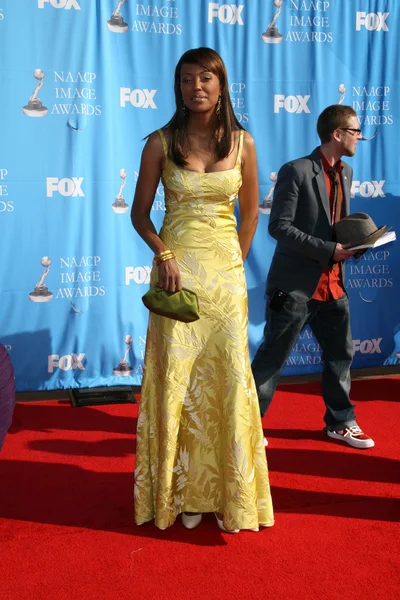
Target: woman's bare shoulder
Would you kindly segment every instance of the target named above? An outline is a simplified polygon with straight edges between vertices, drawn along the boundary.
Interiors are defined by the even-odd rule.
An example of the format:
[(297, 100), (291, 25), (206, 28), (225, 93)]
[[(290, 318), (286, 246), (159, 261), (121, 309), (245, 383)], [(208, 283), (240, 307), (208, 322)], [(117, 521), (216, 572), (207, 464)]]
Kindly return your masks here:
[(244, 130), (244, 136), (243, 140), (245, 145), (249, 147), (252, 146), (254, 146), (254, 140), (251, 134), (246, 130)]
[(147, 138), (147, 140), (146, 145), (152, 148), (152, 149), (156, 149), (158, 147), (162, 149), (162, 143), (160, 134), (160, 130), (154, 130)]
[(164, 151), (162, 142), (158, 129), (149, 135), (146, 142), (143, 152), (143, 157), (163, 162), (164, 157)]
[(242, 163), (242, 167), (249, 162), (254, 161), (256, 156), (255, 142), (252, 136), (249, 132), (245, 130), (243, 140)]

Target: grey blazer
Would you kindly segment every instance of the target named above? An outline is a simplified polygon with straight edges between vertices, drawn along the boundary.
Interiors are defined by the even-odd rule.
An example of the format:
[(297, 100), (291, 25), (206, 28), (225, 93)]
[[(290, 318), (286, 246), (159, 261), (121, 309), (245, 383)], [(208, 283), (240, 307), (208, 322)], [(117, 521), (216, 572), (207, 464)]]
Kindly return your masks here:
[[(287, 163), (280, 169), (275, 189), (268, 228), (270, 235), (276, 239), (277, 243), (267, 279), (267, 294), (277, 288), (300, 299), (309, 299), (313, 296), (323, 270), (331, 263), (335, 247), (328, 194), (324, 170), (317, 148), (310, 155)], [(343, 214), (348, 216), (350, 208), (350, 193), (352, 178), (352, 168), (344, 162), (344, 166), (341, 175), (343, 193)]]

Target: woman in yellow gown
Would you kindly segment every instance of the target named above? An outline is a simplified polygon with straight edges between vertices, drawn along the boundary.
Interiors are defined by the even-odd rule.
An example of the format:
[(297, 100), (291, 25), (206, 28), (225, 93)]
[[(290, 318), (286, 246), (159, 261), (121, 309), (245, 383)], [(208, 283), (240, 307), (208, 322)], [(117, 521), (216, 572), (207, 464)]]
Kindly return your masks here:
[[(208, 48), (198, 48), (185, 53), (178, 62), (175, 72), (176, 113), (163, 129), (150, 135), (144, 148), (132, 211), (132, 224), (156, 255), (150, 281), (173, 293), (184, 287), (197, 292), (201, 319), (191, 323), (185, 323), (150, 313), (146, 345), (145, 366), (138, 420), (134, 494), (136, 524), (154, 520), (157, 527), (164, 529), (172, 525), (181, 512), (184, 526), (192, 528), (200, 523), (202, 513), (215, 512), (219, 526), (223, 531), (255, 530), (273, 524), (273, 512), (258, 401), (249, 361), (247, 292), (243, 265), (256, 229), (258, 212), (258, 187), (256, 157), (253, 139), (241, 126), (235, 117), (230, 99), (226, 70), (220, 55)], [(158, 235), (150, 218), (150, 212), (160, 177), (164, 186), (166, 213), (161, 230)], [(240, 222), (237, 232), (234, 209), (239, 196)]]

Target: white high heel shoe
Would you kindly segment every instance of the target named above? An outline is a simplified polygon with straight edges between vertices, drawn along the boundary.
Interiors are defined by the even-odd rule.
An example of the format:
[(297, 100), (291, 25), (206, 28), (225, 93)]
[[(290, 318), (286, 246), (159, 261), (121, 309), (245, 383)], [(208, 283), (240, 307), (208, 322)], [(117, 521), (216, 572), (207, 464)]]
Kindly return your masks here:
[(186, 529), (193, 529), (197, 527), (200, 523), (202, 519), (202, 515), (201, 513), (194, 515), (189, 515), (184, 512), (182, 514), (182, 523)]
[(234, 534), (238, 533), (241, 530), (237, 529), (233, 530), (226, 530), (223, 524), (223, 520), (222, 520), (218, 517), (217, 513), (214, 513), (217, 521), (218, 526), (222, 531), (227, 533)]
[[(223, 521), (218, 517), (217, 513), (213, 513), (215, 514), (218, 526), (221, 530), (227, 533), (231, 533), (234, 534), (239, 532), (240, 531), (239, 529), (233, 530), (229, 530), (225, 529), (224, 524), (223, 526)], [(254, 532), (259, 532), (259, 528), (255, 528), (253, 529), (248, 530)]]

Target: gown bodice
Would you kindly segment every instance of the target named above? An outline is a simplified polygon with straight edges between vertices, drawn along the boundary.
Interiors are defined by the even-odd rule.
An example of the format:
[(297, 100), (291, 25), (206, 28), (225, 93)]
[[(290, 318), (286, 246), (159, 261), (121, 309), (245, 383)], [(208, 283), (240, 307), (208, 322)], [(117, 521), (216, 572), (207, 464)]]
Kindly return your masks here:
[(174, 247), (184, 245), (187, 249), (194, 245), (198, 247), (199, 242), (206, 240), (218, 231), (218, 235), (228, 239), (236, 236), (236, 221), (234, 210), (239, 189), (242, 183), (241, 166), (243, 143), (243, 129), (239, 135), (239, 142), (235, 166), (231, 169), (214, 172), (203, 173), (178, 167), (167, 155), (167, 145), (163, 132), (159, 130), (166, 158), (162, 176), (162, 181), (165, 192), (165, 205), (166, 213), (160, 235), (163, 239), (168, 236), (168, 243)]

